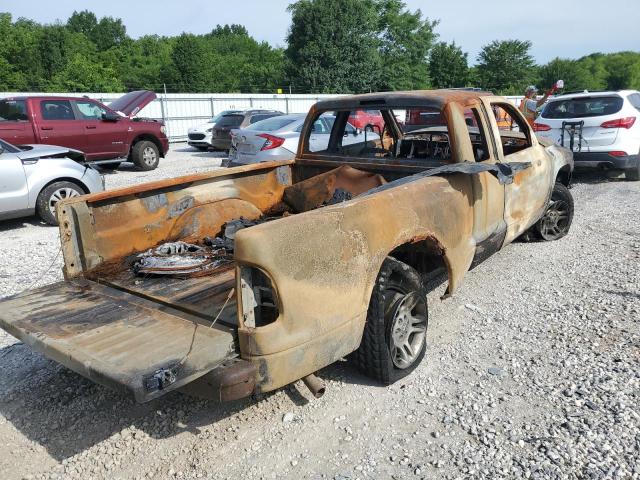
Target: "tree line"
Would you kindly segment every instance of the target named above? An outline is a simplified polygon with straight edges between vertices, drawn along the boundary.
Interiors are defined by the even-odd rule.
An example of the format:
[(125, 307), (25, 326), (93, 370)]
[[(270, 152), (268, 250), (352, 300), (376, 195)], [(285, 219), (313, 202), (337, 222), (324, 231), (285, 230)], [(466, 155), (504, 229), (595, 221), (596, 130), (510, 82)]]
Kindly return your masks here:
[(121, 19), (109, 17), (98, 18), (91, 11), (74, 12), (65, 23), (42, 24), (23, 18), (13, 19), (10, 13), (0, 14), (0, 91), (119, 92), (136, 89), (176, 92), (252, 92), (341, 93), (475, 86), (501, 94), (521, 94), (530, 83), (546, 89), (559, 79), (565, 80), (565, 90), (640, 89), (640, 52), (596, 53), (577, 59), (556, 59), (538, 66), (531, 55), (531, 43), (523, 40), (496, 40), (483, 46), (472, 67), (467, 54), (457, 44), (438, 41), (437, 27), (439, 22), (425, 17), (420, 10), (410, 11), (401, 0), (299, 0), (288, 6), (292, 19), (284, 49), (256, 41), (242, 25), (219, 25), (203, 36), (185, 33), (175, 37), (148, 35), (135, 39), (129, 37)]

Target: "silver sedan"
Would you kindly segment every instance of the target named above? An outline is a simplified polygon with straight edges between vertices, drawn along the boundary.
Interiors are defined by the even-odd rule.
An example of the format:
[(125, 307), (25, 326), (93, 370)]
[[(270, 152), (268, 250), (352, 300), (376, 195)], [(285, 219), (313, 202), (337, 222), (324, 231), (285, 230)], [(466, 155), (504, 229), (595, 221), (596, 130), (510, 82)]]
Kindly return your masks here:
[(57, 225), (56, 207), (59, 201), (89, 193), (104, 191), (104, 177), (86, 161), (83, 153), (69, 148), (45, 145), (28, 145), (14, 146), (0, 139), (0, 220), (23, 217), (38, 214), (43, 221), (51, 225)]
[[(288, 160), (293, 159), (297, 151), (301, 133), (307, 114), (287, 114), (260, 121), (246, 128), (231, 130), (231, 147), (227, 166), (233, 166), (271, 161)], [(316, 120), (309, 141), (311, 149), (319, 150), (321, 145), (327, 146), (335, 117), (325, 114)], [(345, 134), (348, 138), (347, 144), (364, 142), (367, 135), (351, 125), (347, 124)], [(373, 140), (379, 138), (376, 134), (368, 133), (368, 140)]]

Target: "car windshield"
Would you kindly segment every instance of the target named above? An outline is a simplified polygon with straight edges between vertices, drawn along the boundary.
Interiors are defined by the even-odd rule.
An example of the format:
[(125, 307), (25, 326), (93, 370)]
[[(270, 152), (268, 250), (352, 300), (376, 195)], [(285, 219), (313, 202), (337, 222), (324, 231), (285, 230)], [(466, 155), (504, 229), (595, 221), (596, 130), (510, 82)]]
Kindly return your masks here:
[(584, 97), (554, 100), (546, 106), (541, 115), (543, 118), (554, 119), (581, 118), (588, 117), (611, 115), (621, 111), (623, 104), (623, 99), (619, 96), (614, 95), (610, 96)]
[(299, 118), (295, 117), (294, 118), (290, 117), (278, 116), (259, 121), (253, 124), (246, 128), (246, 130), (255, 131), (260, 131), (269, 132), (279, 130), (299, 120)]

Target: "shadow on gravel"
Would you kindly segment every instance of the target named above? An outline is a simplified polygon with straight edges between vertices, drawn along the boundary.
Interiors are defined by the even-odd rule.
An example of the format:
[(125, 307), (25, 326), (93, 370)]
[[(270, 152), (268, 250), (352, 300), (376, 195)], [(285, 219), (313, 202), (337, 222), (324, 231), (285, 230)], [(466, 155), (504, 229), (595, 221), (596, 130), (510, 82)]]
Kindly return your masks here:
[(575, 170), (572, 177), (572, 184), (591, 184), (615, 182), (625, 182), (626, 180), (620, 172), (604, 170)]
[(199, 433), (200, 428), (213, 424), (246, 408), (254, 402), (251, 398), (222, 404), (197, 399), (178, 393), (171, 393), (160, 399), (144, 404), (137, 404), (133, 399), (96, 384), (32, 351), (29, 347), (20, 342), (0, 349), (0, 371), (4, 372), (0, 379), (0, 412), (12, 426), (28, 439), (44, 447), (51, 456), (59, 461), (82, 452), (131, 426), (144, 432), (153, 439), (162, 439), (172, 437), (186, 431)]
[(640, 294), (638, 293), (627, 291), (626, 291), (604, 290), (605, 293), (622, 297), (626, 299), (633, 299), (640, 300)]
[(34, 215), (35, 216), (11, 220), (0, 221), (0, 232), (14, 230), (28, 227), (29, 225), (31, 226), (45, 228), (58, 228), (47, 224)]
[[(166, 439), (187, 431), (197, 436), (204, 429), (255, 404), (259, 405), (279, 391), (261, 395), (259, 399), (251, 398), (220, 404), (173, 392), (160, 399), (144, 404), (137, 404), (133, 399), (96, 384), (41, 356), (22, 343), (18, 343), (0, 349), (0, 371), (4, 372), (0, 380), (0, 412), (12, 426), (28, 439), (44, 447), (57, 462), (76, 455), (132, 426), (154, 439)], [(321, 370), (317, 375), (331, 387), (331, 381), (383, 387), (360, 373), (348, 361), (341, 361)], [(294, 405), (303, 406), (314, 401), (302, 383), (282, 388)], [(280, 421), (280, 413), (269, 409), (265, 414), (274, 415), (274, 421)]]

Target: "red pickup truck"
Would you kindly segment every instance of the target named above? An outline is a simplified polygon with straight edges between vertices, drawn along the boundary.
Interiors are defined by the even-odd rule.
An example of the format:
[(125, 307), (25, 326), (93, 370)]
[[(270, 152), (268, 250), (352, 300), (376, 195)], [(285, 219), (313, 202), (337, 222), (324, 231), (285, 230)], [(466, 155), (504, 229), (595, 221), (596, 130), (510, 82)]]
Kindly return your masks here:
[(164, 123), (158, 120), (134, 117), (141, 109), (156, 98), (155, 92), (147, 91), (135, 91), (124, 95), (107, 106), (95, 100), (85, 97), (42, 96), (16, 97), (0, 99), (0, 138), (14, 144), (49, 144), (72, 148), (83, 151), (87, 159), (107, 168), (116, 168), (122, 161), (130, 161), (143, 170), (151, 170), (157, 167), (160, 157), (164, 157), (169, 148)]

